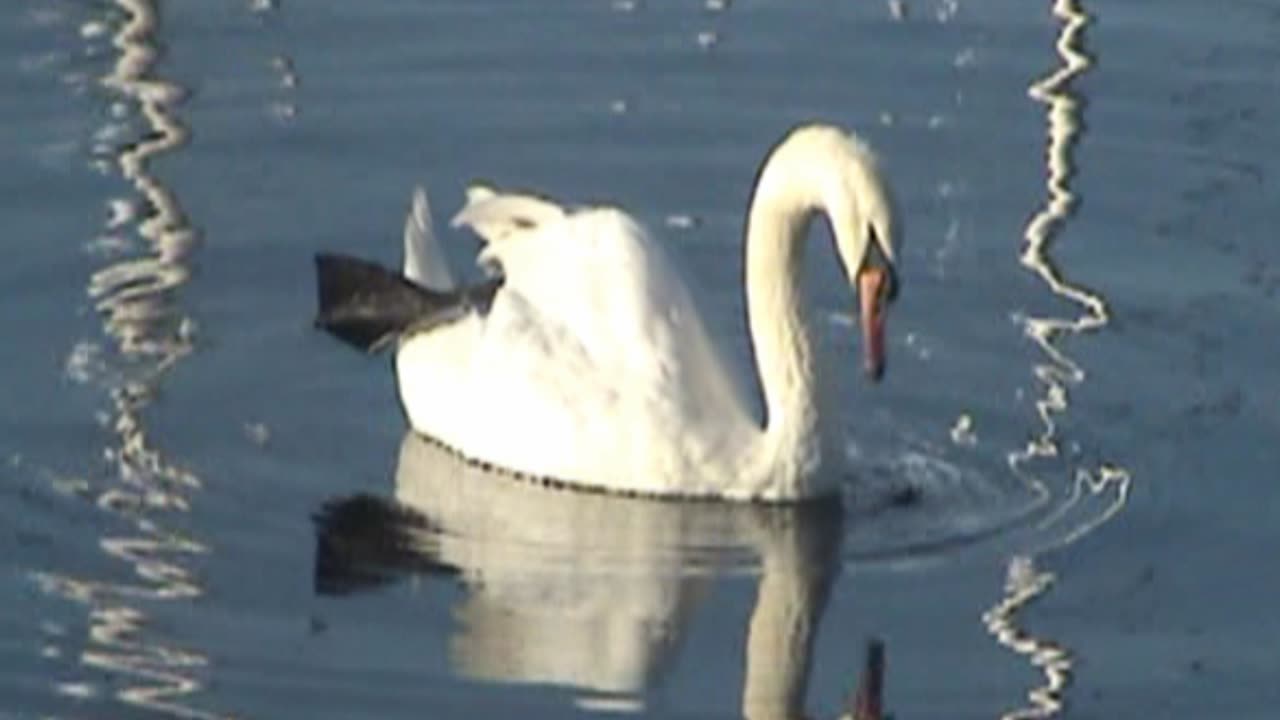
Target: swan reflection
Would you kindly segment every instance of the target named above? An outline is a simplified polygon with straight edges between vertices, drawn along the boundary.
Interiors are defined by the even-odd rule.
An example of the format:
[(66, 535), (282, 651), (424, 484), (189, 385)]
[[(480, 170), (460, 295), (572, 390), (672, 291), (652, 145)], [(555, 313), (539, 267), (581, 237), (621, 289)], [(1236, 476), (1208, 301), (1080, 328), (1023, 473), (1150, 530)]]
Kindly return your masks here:
[(316, 592), (339, 595), (375, 587), (409, 575), (450, 575), (466, 591), (455, 610), (451, 654), (456, 671), (471, 677), (502, 682), (555, 684), (580, 689), (582, 705), (640, 708), (642, 691), (657, 684), (673, 661), (699, 602), (716, 575), (758, 568), (759, 580), (754, 609), (747, 627), (742, 712), (748, 718), (800, 718), (816, 631), (836, 569), (845, 513), (837, 500), (785, 507), (746, 506), (633, 499), (556, 489), (493, 474), (461, 461), (441, 447), (410, 433), (401, 443), (394, 502), (364, 495), (329, 502), (317, 515)]

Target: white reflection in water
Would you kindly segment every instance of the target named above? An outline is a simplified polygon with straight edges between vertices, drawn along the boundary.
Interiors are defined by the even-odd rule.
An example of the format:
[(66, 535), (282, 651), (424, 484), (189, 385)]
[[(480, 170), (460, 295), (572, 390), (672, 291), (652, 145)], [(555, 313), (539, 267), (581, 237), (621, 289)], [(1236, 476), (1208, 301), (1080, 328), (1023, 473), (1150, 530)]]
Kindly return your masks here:
[[(1035, 490), (1049, 510), (1037, 523), (1042, 538), (1035, 551), (1042, 552), (1069, 545), (1106, 522), (1126, 505), (1131, 477), (1124, 468), (1107, 463), (1095, 468), (1074, 467), (1068, 492), (1056, 494), (1036, 473), (1034, 463), (1061, 457), (1058, 420), (1069, 408), (1069, 389), (1085, 381), (1086, 371), (1060, 348), (1062, 337), (1096, 332), (1110, 323), (1107, 305), (1102, 296), (1068, 280), (1054, 264), (1049, 250), (1077, 206), (1078, 198), (1070, 184), (1076, 171), (1074, 150), (1082, 135), (1083, 102), (1070, 83), (1091, 68), (1094, 60), (1083, 50), (1083, 32), (1092, 19), (1079, 0), (1055, 0), (1052, 13), (1061, 22), (1054, 44), (1061, 63), (1029, 88), (1030, 97), (1047, 106), (1047, 199), (1027, 225), (1021, 263), (1043, 280), (1051, 292), (1082, 309), (1076, 317), (1022, 317), (1024, 332), (1044, 353), (1046, 360), (1033, 366), (1033, 372), (1044, 391), (1035, 404), (1042, 429), (1024, 448), (1009, 453), (1009, 466)], [(1044, 683), (1028, 692), (1029, 705), (1006, 713), (1005, 718), (1040, 718), (1058, 715), (1063, 707), (1062, 694), (1072, 673), (1071, 653), (1051, 640), (1036, 638), (1017, 626), (1017, 612), (1048, 591), (1054, 580), (1053, 575), (1035, 570), (1032, 555), (1012, 559), (1003, 599), (983, 616), (984, 623), (997, 641), (1026, 658), (1044, 676)]]
[(105, 28), (118, 55), (100, 84), (107, 94), (107, 122), (93, 135), (95, 166), (123, 179), (133, 189), (130, 196), (109, 199), (103, 234), (112, 239), (112, 253), (92, 256), (110, 262), (91, 276), (87, 289), (114, 345), (114, 352), (103, 351), (91, 342), (78, 342), (67, 363), (67, 374), (83, 382), (94, 381), (108, 388), (113, 409), (104, 422), (116, 439), (103, 453), (114, 471), (102, 487), (92, 490), (97, 506), (130, 528), (130, 535), (101, 537), (100, 551), (132, 568), (133, 581), (107, 582), (50, 572), (36, 574), (37, 583), (45, 591), (84, 605), (87, 613), (87, 638), (58, 638), (68, 646), (79, 642), (78, 659), (89, 680), (55, 683), (55, 692), (83, 699), (111, 694), (124, 703), (183, 718), (220, 717), (184, 704), (184, 698), (202, 687), (193, 674), (208, 663), (201, 653), (158, 640), (143, 608), (158, 601), (188, 601), (203, 593), (187, 563), (192, 556), (206, 552), (204, 544), (163, 528), (163, 513), (187, 511), (200, 478), (167, 459), (148, 439), (145, 413), (167, 371), (193, 351), (194, 324), (176, 302), (175, 292), (189, 277), (188, 259), (197, 238), (174, 195), (149, 168), (151, 161), (184, 145), (189, 134), (174, 110), (185, 94), (179, 87), (156, 76), (158, 19), (153, 0), (115, 0), (113, 6), (97, 8), (102, 18), (85, 24)]
[[(1052, 492), (1027, 468), (1033, 461), (1060, 457), (1057, 417), (1068, 410), (1069, 388), (1084, 381), (1086, 371), (1058, 346), (1064, 336), (1094, 332), (1106, 326), (1111, 320), (1103, 297), (1067, 280), (1055, 265), (1048, 251), (1079, 201), (1069, 183), (1076, 169), (1073, 152), (1082, 132), (1082, 101), (1069, 83), (1090, 68), (1093, 60), (1082, 49), (1082, 33), (1090, 19), (1076, 0), (1055, 0), (1054, 13), (1062, 22), (1055, 46), (1062, 64), (1031, 86), (1029, 93), (1035, 100), (1048, 105), (1047, 200), (1031, 219), (1025, 231), (1026, 242), (1021, 257), (1022, 264), (1040, 277), (1054, 294), (1079, 306), (1083, 313), (1075, 317), (1021, 317), (1025, 334), (1043, 351), (1048, 361), (1033, 366), (1033, 372), (1045, 392), (1035, 403), (1042, 429), (1025, 447), (1009, 454), (1009, 465), (1047, 498)], [(1127, 497), (1129, 475), (1122, 468), (1107, 465), (1093, 472), (1080, 467), (1071, 493), (1040, 524), (1046, 529), (1069, 511), (1083, 495), (1105, 493), (1111, 497), (1110, 509), (1094, 514), (1087, 527), (1068, 531), (1061, 542), (1071, 542), (1120, 511)]]
[(1030, 556), (1017, 556), (1010, 561), (1002, 600), (984, 614), (983, 620), (988, 630), (1002, 645), (1027, 658), (1031, 665), (1041, 671), (1045, 679), (1044, 684), (1029, 691), (1028, 696), (1031, 706), (1008, 712), (1002, 716), (1003, 720), (1016, 720), (1051, 717), (1059, 713), (1063, 707), (1062, 695), (1071, 676), (1072, 660), (1068, 651), (1051, 640), (1037, 638), (1017, 626), (1017, 612), (1045, 593), (1055, 580), (1054, 575), (1036, 569)]
[(786, 507), (646, 500), (549, 488), (484, 471), (410, 432), (402, 442), (396, 474), (395, 504), (364, 495), (328, 504), (317, 518), (317, 591), (338, 594), (379, 585), (409, 574), (453, 575), (466, 591), (455, 609), (451, 654), (457, 671), (476, 678), (515, 683), (549, 683), (577, 689), (584, 708), (642, 709), (641, 692), (661, 683), (715, 574), (748, 566), (760, 569), (756, 603), (747, 624), (742, 712), (748, 718), (800, 718), (814, 643), (829, 587), (839, 568), (838, 551), (844, 512), (838, 500)]

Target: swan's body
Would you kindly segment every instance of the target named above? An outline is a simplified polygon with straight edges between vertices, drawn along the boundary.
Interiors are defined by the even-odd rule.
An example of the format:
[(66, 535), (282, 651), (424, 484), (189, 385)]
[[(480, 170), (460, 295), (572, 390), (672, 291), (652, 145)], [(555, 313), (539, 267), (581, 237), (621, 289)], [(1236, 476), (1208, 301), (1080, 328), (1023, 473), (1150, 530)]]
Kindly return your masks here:
[[(474, 192), (454, 223), (471, 227), (487, 241), (480, 260), (501, 270), (502, 286), (480, 298), (457, 292), (426, 218), (425, 198), (419, 196), (406, 235), (405, 277), (435, 292), (427, 305), (451, 305), (448, 314), (426, 323), (398, 322), (396, 368), (401, 398), (411, 426), (470, 459), (529, 476), (616, 492), (761, 500), (792, 500), (823, 492), (842, 453), (833, 441), (808, 330), (800, 275), (803, 240), (813, 213), (826, 211), (850, 279), (892, 269), (896, 223), (892, 200), (869, 152), (857, 140), (831, 127), (811, 126), (794, 131), (769, 155), (757, 181), (746, 237), (748, 315), (767, 415), (763, 424), (753, 414), (745, 387), (729, 372), (725, 352), (713, 343), (687, 288), (660, 246), (626, 213), (607, 206), (569, 210), (543, 199), (484, 190)], [(881, 290), (872, 289), (869, 307), (878, 333)], [(322, 276), (321, 324), (325, 324), (327, 299)], [(363, 328), (361, 345), (376, 345)]]

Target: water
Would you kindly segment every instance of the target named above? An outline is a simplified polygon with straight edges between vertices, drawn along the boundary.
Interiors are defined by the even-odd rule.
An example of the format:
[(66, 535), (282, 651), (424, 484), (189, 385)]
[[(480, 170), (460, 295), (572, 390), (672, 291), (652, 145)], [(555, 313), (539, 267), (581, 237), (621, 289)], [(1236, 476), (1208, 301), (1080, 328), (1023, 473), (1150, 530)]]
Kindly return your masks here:
[[(559, 717), (642, 710), (661, 717), (837, 715), (856, 680), (866, 637), (887, 641), (887, 703), (898, 717), (1274, 716), (1280, 630), (1274, 564), (1280, 417), (1280, 253), (1266, 235), (1275, 218), (1280, 11), (1264, 3), (986, 2), (609, 2), (192, 2), (27, 0), (6, 5), (0, 31), (4, 168), (0, 197), (11, 251), (1, 268), (0, 419), (0, 715), (7, 717)], [(451, 213), (472, 178), (546, 190), (568, 200), (618, 200), (662, 234), (705, 291), (708, 316), (746, 364), (736, 239), (755, 164), (785, 127), (815, 117), (859, 128), (885, 158), (908, 218), (903, 294), (890, 321), (890, 377), (874, 390), (851, 381), (849, 451), (862, 471), (845, 507), (789, 510), (621, 501), (489, 482), (406, 436), (385, 361), (359, 357), (312, 331), (311, 252), (332, 248), (394, 262), (411, 186), (426, 182), (440, 213)], [(809, 269), (830, 352), (856, 366), (850, 302), (825, 251), (812, 252)], [(906, 509), (875, 501), (906, 482), (920, 493)], [(450, 237), (460, 264), (474, 243)]]

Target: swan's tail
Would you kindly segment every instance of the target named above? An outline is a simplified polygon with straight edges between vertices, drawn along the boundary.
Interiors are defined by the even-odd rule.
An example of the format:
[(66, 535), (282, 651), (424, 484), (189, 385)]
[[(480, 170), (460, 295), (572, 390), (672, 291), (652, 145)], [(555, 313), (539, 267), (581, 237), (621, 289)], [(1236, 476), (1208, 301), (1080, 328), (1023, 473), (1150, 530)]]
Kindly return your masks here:
[(455, 289), (455, 283), (444, 252), (434, 232), (429, 202), (425, 190), (420, 186), (414, 188), (410, 211), (406, 219), (404, 234), (404, 259), (403, 272), (405, 277), (421, 286), (440, 291), (449, 291)]
[(316, 258), (318, 303), (315, 325), (354, 347), (367, 352), (377, 352), (409, 330), (425, 331), (455, 319), (475, 308), (489, 303), (502, 281), (496, 280), (454, 291), (441, 291), (421, 286), (401, 275), (374, 263), (343, 255), (318, 254)]
[(371, 262), (341, 255), (319, 254), (316, 258), (318, 307), (315, 324), (336, 337), (362, 350), (374, 353), (438, 305), (438, 294), (415, 284), (400, 275)]

